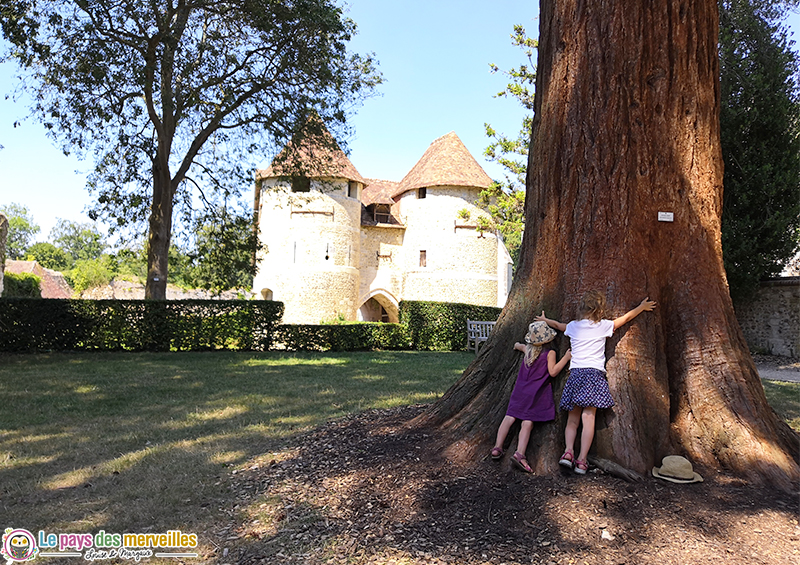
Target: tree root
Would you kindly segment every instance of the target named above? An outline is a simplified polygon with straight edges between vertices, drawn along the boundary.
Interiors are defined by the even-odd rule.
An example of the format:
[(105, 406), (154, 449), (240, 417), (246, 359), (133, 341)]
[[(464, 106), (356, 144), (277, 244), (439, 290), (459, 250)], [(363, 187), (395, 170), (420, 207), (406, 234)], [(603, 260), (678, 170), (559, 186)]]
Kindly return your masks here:
[(629, 482), (639, 482), (645, 480), (644, 476), (632, 470), (626, 468), (610, 460), (590, 455), (588, 458), (589, 463), (599, 468), (605, 472)]

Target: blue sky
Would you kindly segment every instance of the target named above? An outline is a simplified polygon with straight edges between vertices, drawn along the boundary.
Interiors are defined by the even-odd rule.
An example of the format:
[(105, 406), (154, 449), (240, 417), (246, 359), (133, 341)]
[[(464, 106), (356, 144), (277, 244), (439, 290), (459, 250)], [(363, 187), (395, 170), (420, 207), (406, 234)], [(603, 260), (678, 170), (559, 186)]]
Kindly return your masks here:
[[(538, 34), (538, 2), (513, 0), (349, 0), (349, 16), (357, 23), (359, 31), (351, 46), (354, 52), (375, 52), (386, 82), (379, 87), (380, 96), (367, 100), (351, 121), (356, 133), (348, 142), (352, 162), (363, 176), (399, 181), (422, 155), (433, 140), (454, 130), (491, 178), (502, 178), (501, 168), (484, 160), (482, 153), (487, 144), (483, 123), (489, 122), (498, 130), (512, 135), (517, 132), (524, 113), (514, 100), (493, 97), (506, 83), (505, 76), (489, 73), (489, 62), (506, 69), (521, 64), (523, 56), (519, 48), (510, 45), (510, 35), (515, 24), (523, 24), (532, 35)], [(90, 203), (90, 196), (84, 188), (85, 174), (92, 164), (64, 156), (47, 138), (42, 127), (34, 121), (26, 121), (15, 129), (13, 123), (26, 115), (26, 102), (0, 98), (0, 189), (0, 205), (14, 202), (27, 206), (41, 230), (37, 239), (45, 241), (57, 218), (83, 222), (88, 220), (83, 211)], [(12, 90), (12, 68), (0, 63), (0, 82), (4, 96)], [(793, 14), (788, 23), (800, 39), (800, 16)]]

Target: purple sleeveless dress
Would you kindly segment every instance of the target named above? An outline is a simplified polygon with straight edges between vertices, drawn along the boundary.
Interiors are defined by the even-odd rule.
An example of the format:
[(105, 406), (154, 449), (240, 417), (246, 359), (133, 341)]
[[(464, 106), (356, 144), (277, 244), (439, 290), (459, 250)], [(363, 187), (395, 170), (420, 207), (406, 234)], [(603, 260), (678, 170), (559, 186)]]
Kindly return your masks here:
[(524, 357), (521, 363), (515, 386), (511, 394), (506, 415), (519, 419), (539, 422), (555, 420), (555, 408), (551, 380), (547, 366), (547, 358), (549, 349), (543, 348), (540, 354), (528, 368), (525, 364)]

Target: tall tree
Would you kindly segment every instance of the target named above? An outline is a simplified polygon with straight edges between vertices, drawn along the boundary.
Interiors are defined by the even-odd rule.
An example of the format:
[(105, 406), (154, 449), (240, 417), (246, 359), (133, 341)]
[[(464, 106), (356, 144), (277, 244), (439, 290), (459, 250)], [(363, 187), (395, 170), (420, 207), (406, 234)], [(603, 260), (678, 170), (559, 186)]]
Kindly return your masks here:
[(245, 213), (229, 214), (226, 206), (207, 216), (196, 227), (195, 247), (190, 254), (194, 266), (193, 273), (195, 286), (216, 292), (232, 289), (250, 289), (253, 283), (254, 269), (253, 252), (258, 246), (257, 235), (252, 228), (254, 220)]
[[(748, 300), (761, 279), (777, 275), (797, 251), (800, 240), (800, 85), (798, 81), (798, 58), (781, 22), (789, 9), (798, 5), (798, 0), (720, 0), (721, 17), (719, 44), (721, 88), (721, 144), (725, 165), (722, 226), (723, 258), (733, 300)], [(535, 63), (532, 57), (537, 42), (527, 37), (524, 27), (516, 25), (511, 44), (522, 47), (528, 63), (503, 72), (511, 81), (497, 96), (515, 97), (526, 111), (518, 138), (509, 138), (486, 124), (487, 135), (493, 140), (484, 154), (506, 168), (506, 178), (481, 193), (481, 203), (491, 214), (504, 237), (516, 264), (521, 234), (524, 228), (523, 191), (533, 110), (532, 86), (535, 81)], [(498, 65), (491, 65), (492, 72), (500, 72)]]
[(57, 247), (63, 250), (71, 256), (74, 261), (99, 258), (105, 251), (107, 247), (103, 236), (92, 223), (80, 223), (59, 218), (49, 234), (50, 241)]
[[(656, 311), (619, 330), (607, 343), (607, 377), (617, 405), (598, 414), (594, 447), (596, 462), (611, 461), (619, 468), (645, 474), (667, 454), (684, 454), (701, 467), (730, 470), (755, 481), (767, 481), (789, 491), (800, 478), (798, 437), (770, 408), (735, 317), (723, 268), (720, 231), (723, 165), (719, 143), (718, 9), (715, 0), (586, 3), (578, 0), (542, 0), (533, 130), (527, 175), (526, 224), (520, 263), (507, 303), (489, 340), (458, 382), (424, 416), (423, 421), (442, 425), (452, 453), (470, 456), (491, 446), (494, 431), (502, 418), (520, 360), (511, 348), (524, 335), (526, 326), (541, 311), (564, 322), (577, 318), (580, 295), (593, 288), (606, 293), (612, 318), (622, 314), (648, 296), (660, 304)], [(554, 472), (563, 444), (564, 415), (556, 423), (535, 428), (529, 449), (540, 452), (530, 459), (538, 472)], [(672, 213), (672, 221), (660, 221), (660, 212)], [(563, 377), (555, 381), (558, 400)]]
[(8, 258), (15, 260), (24, 259), (26, 251), (29, 246), (33, 244), (33, 239), (40, 230), (40, 227), (36, 224), (27, 207), (16, 203), (11, 203), (6, 205), (0, 206), (0, 213), (4, 214), (8, 221), (8, 230), (6, 246), (6, 251)]
[(756, 289), (761, 279), (777, 275), (797, 251), (800, 244), (800, 90), (797, 55), (792, 51), (786, 30), (779, 24), (788, 6), (798, 3), (772, 0), (720, 0), (721, 125), (721, 145), (725, 164), (722, 227), (722, 241), (725, 266), (734, 300), (747, 298)]
[(192, 191), (223, 193), (233, 200), (245, 186), (250, 191), (253, 179), (243, 174), (252, 152), (262, 152), (268, 143), (288, 139), (312, 109), (331, 125), (344, 123), (347, 112), (380, 81), (372, 57), (349, 54), (346, 46), (356, 28), (333, 0), (164, 0), (145, 2), (130, 0), (67, 1), (45, 0), (0, 0), (3, 34), (13, 47), (7, 55), (18, 63), (34, 98), (34, 111), (66, 151), (93, 152), (96, 164), (88, 185), (98, 198), (92, 217), (109, 219), (113, 228), (146, 219), (148, 232), (147, 298), (163, 299), (166, 295), (168, 256), (176, 207), (189, 215), (192, 209)]

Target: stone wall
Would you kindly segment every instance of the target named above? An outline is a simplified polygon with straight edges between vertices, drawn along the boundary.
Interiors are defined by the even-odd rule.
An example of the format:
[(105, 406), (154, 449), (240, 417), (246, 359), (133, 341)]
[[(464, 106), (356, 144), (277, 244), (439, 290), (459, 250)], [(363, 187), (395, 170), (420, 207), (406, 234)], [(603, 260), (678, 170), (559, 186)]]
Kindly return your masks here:
[(8, 221), (5, 215), (0, 213), (0, 296), (2, 296), (4, 285), (3, 285), (5, 261), (6, 255), (6, 248), (8, 229)]
[(752, 301), (746, 304), (735, 305), (736, 315), (752, 353), (760, 352), (791, 357), (800, 357), (800, 277), (785, 277), (762, 282), (761, 288)]

